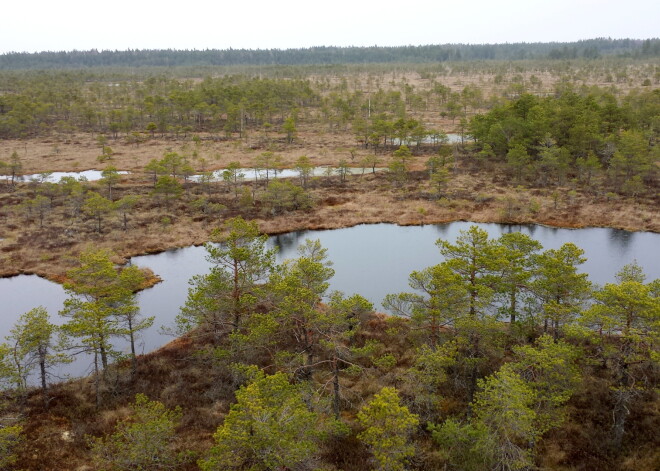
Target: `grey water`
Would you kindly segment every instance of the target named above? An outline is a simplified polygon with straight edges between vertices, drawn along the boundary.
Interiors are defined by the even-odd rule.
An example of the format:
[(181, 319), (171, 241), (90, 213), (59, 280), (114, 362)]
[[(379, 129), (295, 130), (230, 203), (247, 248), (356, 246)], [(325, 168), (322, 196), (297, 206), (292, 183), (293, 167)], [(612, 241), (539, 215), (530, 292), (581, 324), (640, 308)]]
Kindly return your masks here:
[[(269, 237), (269, 246), (278, 248), (278, 262), (288, 258), (295, 258), (297, 247), (307, 239), (319, 239), (333, 264), (335, 275), (330, 282), (330, 290), (340, 290), (348, 295), (356, 293), (368, 298), (378, 309), (382, 309), (380, 304), (385, 295), (408, 290), (408, 275), (413, 272), (439, 263), (443, 260), (435, 243), (439, 239), (455, 241), (461, 230), (465, 230), (475, 223), (454, 222), (446, 224), (415, 226), (399, 226), (391, 224), (361, 225), (349, 228), (323, 231), (299, 231)], [(615, 281), (615, 274), (626, 264), (636, 261), (644, 270), (648, 282), (660, 276), (660, 234), (603, 228), (563, 229), (532, 225), (476, 224), (495, 238), (507, 232), (521, 231), (542, 243), (544, 249), (558, 249), (563, 243), (571, 242), (584, 249), (587, 262), (580, 267), (581, 272), (588, 273), (591, 281), (600, 285)], [(193, 275), (206, 273), (210, 267), (204, 246), (191, 246), (158, 254), (132, 257), (131, 263), (141, 267), (149, 267), (164, 281), (138, 294), (138, 302), (143, 315), (157, 317), (154, 326), (142, 334), (138, 347), (140, 353), (150, 352), (172, 339), (160, 333), (161, 326), (172, 326), (181, 306), (185, 303), (189, 287), (188, 281)], [(66, 294), (61, 286), (38, 277), (21, 275), (13, 278), (0, 279), (0, 342), (5, 337), (20, 315), (41, 304), (48, 309), (54, 323), (63, 323), (57, 314), (62, 307)], [(126, 352), (128, 347), (119, 341), (116, 346)]]
[[(470, 136), (466, 134), (463, 135), (455, 133), (447, 133), (445, 143), (448, 144), (457, 144), (469, 141)], [(417, 143), (415, 141), (398, 139), (394, 138), (393, 141), (395, 145), (400, 145), (406, 143), (410, 145), (414, 145)], [(421, 140), (422, 143), (430, 143), (434, 142), (433, 138), (430, 134)]]
[[(39, 174), (22, 175), (17, 178), (22, 181), (42, 180), (46, 182), (56, 183), (60, 181), (61, 178), (66, 177), (72, 177), (76, 179), (83, 179), (86, 181), (96, 181), (102, 178), (102, 170), (83, 170), (85, 171), (73, 172), (50, 172)], [(123, 175), (129, 174), (131, 172), (125, 171), (118, 171), (118, 174)], [(10, 179), (6, 175), (4, 179)]]
[[(237, 171), (245, 181), (261, 180), (265, 180), (267, 175), (265, 170), (257, 170), (253, 168), (241, 168)], [(288, 178), (299, 177), (299, 171), (295, 169), (287, 168), (283, 169), (279, 169), (275, 171), (271, 170), (267, 173), (270, 180), (282, 178)], [(333, 167), (320, 166), (311, 168), (310, 177), (324, 177), (337, 175), (337, 168)], [(359, 175), (372, 173), (372, 169), (369, 167), (364, 168), (360, 167), (350, 167), (345, 171), (350, 175)], [(223, 174), (226, 169), (220, 169), (212, 172), (211, 181), (223, 181)], [(202, 175), (194, 175), (190, 177), (191, 181), (198, 182), (202, 180)], [(386, 170), (384, 167), (376, 167), (374, 171), (378, 172)]]

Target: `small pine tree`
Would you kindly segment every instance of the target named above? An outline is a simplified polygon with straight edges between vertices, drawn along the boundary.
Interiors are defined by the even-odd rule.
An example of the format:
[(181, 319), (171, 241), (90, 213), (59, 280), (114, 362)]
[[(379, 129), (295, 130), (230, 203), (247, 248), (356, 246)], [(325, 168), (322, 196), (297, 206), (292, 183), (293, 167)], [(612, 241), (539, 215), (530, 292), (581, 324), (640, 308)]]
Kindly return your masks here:
[(357, 415), (358, 420), (365, 429), (357, 437), (370, 447), (377, 463), (377, 469), (385, 471), (399, 471), (404, 470), (405, 461), (414, 454), (414, 446), (410, 442), (409, 437), (419, 422), (418, 416), (410, 412), (407, 407), (400, 404), (400, 399), (395, 388), (385, 387), (379, 393), (375, 395), (371, 402), (362, 408)]
[(215, 471), (237, 469), (265, 470), (286, 469), (296, 469), (304, 463), (312, 458), (317, 449), (316, 438), (318, 434), (318, 417), (316, 413), (309, 411), (297, 386), (290, 384), (288, 377), (282, 372), (267, 376), (258, 371), (255, 379), (249, 384), (239, 389), (236, 394), (237, 403), (233, 404), (222, 426), (218, 428), (214, 436), (217, 444), (211, 449), (209, 457), (199, 462), (200, 468), (204, 471)]
[(138, 394), (131, 408), (132, 413), (130, 417), (118, 423), (114, 433), (108, 437), (94, 438), (89, 439), (95, 462), (104, 469), (115, 471), (142, 471), (168, 469), (173, 469), (187, 458), (185, 453), (177, 453), (173, 446), (175, 439), (175, 429), (180, 421), (182, 413), (179, 407), (169, 411), (161, 402), (151, 401), (144, 394)]
[(19, 425), (4, 425), (0, 424), (0, 469), (7, 469), (6, 467), (15, 463), (17, 459), (15, 452), (17, 446), (22, 442), (22, 427)]

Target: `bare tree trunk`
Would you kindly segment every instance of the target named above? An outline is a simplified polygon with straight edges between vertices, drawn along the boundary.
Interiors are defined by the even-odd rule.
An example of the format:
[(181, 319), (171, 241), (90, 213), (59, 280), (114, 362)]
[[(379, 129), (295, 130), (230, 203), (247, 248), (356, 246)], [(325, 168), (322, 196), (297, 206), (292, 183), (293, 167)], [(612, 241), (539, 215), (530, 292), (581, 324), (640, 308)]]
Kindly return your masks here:
[(516, 294), (516, 290), (512, 290), (510, 297), (510, 328), (512, 327), (516, 320), (516, 311), (517, 305)]
[(630, 413), (629, 406), (631, 393), (628, 389), (622, 388), (616, 391), (616, 402), (613, 411), (613, 446), (618, 451), (621, 447), (625, 430), (626, 419)]
[[(633, 382), (628, 368), (628, 364), (623, 357), (621, 363), (617, 365), (620, 369), (620, 375), (618, 383), (619, 387), (614, 390), (615, 398), (616, 402), (613, 411), (613, 444), (617, 451), (621, 447), (625, 431), (625, 427), (627, 418), (630, 413), (629, 407), (633, 393), (632, 388)], [(627, 353), (628, 345), (624, 344), (623, 351)]]
[(95, 351), (94, 356), (94, 363), (95, 389), (96, 409), (99, 410), (101, 402), (100, 391), (100, 378), (98, 362), (98, 352)]
[(334, 373), (333, 381), (333, 389), (334, 393), (333, 402), (333, 408), (336, 420), (339, 420), (340, 416), (340, 395), (339, 372), (339, 363), (335, 357), (333, 361), (333, 375)]
[(129, 326), (129, 332), (131, 351), (131, 362), (132, 366), (131, 373), (133, 377), (136, 375), (137, 369), (137, 360), (135, 348), (134, 332), (132, 326), (132, 318), (129, 316), (128, 322)]
[(307, 349), (305, 372), (305, 379), (311, 380), (313, 372), (314, 355), (313, 350), (313, 345), (311, 337), (308, 330), (306, 330), (305, 338), (306, 342), (306, 351)]
[(38, 352), (39, 356), (39, 362), (41, 381), (42, 393), (43, 397), (44, 409), (48, 408), (47, 386), (46, 369), (46, 352), (41, 347)]
[(238, 261), (234, 258), (233, 265), (233, 288), (232, 295), (234, 306), (233, 305), (234, 323), (234, 331), (238, 330), (240, 322), (239, 301), (240, 296), (239, 283), (239, 272)]
[(104, 345), (104, 341), (105, 339), (101, 336), (99, 340), (99, 349), (101, 357), (101, 362), (103, 367), (104, 373), (108, 365), (107, 354), (106, 349)]
[(471, 369), (469, 378), (468, 383), (468, 404), (469, 404), (467, 413), (468, 417), (472, 417), (472, 410), (471, 405), (473, 401), (477, 386), (477, 381), (479, 372), (479, 368), (476, 360), (479, 356), (480, 353), (479, 336), (471, 333), (472, 341), (472, 355), (475, 360), (475, 362)]

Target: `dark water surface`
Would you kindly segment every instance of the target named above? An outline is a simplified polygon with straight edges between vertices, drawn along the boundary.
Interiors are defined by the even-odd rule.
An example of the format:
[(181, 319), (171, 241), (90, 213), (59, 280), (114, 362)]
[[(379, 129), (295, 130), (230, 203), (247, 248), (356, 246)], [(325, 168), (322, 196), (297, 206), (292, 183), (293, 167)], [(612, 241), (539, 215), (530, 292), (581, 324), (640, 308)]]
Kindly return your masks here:
[[(369, 299), (378, 309), (385, 295), (408, 290), (407, 281), (409, 273), (443, 261), (435, 244), (439, 238), (454, 242), (460, 231), (468, 228), (475, 223), (455, 222), (447, 224), (403, 227), (390, 224), (361, 225), (350, 228), (324, 231), (300, 231), (271, 237), (269, 243), (279, 248), (278, 261), (296, 257), (296, 247), (307, 239), (320, 239), (334, 265), (335, 276), (331, 281), (331, 290), (339, 290), (349, 294), (358, 293)], [(517, 226), (494, 224), (476, 224), (495, 238), (506, 232), (521, 231), (540, 241), (545, 249), (555, 249), (569, 241), (584, 249), (587, 260), (580, 270), (589, 274), (591, 282), (601, 284), (615, 281), (614, 276), (622, 266), (635, 260), (644, 268), (648, 281), (660, 277), (660, 234), (598, 228), (576, 229), (562, 229), (533, 225)], [(131, 261), (134, 265), (151, 268), (164, 281), (140, 293), (138, 299), (142, 314), (157, 317), (154, 326), (142, 335), (138, 351), (147, 353), (172, 339), (159, 333), (160, 326), (171, 325), (187, 297), (188, 281), (193, 275), (207, 272), (209, 268), (204, 247), (187, 247), (158, 254), (134, 257)], [(49, 310), (52, 322), (61, 323), (58, 314), (66, 297), (61, 286), (34, 276), (20, 276), (0, 280), (0, 340), (4, 339), (20, 315), (41, 304)], [(118, 348), (127, 351), (127, 345), (117, 344)], [(76, 367), (77, 375), (83, 371)]]

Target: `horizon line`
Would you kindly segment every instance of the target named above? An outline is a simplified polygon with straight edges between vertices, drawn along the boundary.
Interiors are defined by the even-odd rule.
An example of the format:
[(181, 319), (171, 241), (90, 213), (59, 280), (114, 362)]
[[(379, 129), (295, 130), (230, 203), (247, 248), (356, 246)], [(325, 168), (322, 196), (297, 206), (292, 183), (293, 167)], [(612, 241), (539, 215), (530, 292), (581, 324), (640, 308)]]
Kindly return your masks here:
[(62, 53), (111, 53), (156, 51), (179, 52), (220, 52), (243, 51), (260, 52), (277, 51), (281, 52), (318, 49), (360, 49), (379, 48), (383, 49), (414, 48), (448, 46), (488, 46), (521, 45), (538, 45), (542, 44), (551, 45), (565, 45), (598, 40), (617, 41), (632, 41), (639, 42), (660, 40), (660, 37), (636, 38), (630, 38), (595, 37), (569, 41), (519, 41), (511, 42), (477, 43), (462, 42), (448, 43), (409, 44), (405, 45), (387, 46), (378, 45), (358, 46), (354, 45), (348, 46), (324, 45), (278, 48), (235, 48), (231, 47), (223, 48), (206, 48), (202, 49), (192, 48), (149, 48), (105, 49), (92, 48), (87, 49), (51, 50), (29, 51), (8, 51), (0, 53), (0, 55), (6, 55)]

